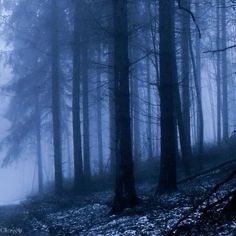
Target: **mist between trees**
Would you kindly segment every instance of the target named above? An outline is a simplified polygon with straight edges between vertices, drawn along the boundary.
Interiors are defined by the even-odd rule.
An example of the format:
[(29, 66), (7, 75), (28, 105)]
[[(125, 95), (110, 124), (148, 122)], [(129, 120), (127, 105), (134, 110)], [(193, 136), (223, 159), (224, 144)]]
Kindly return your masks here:
[[(2, 43), (1, 60), (9, 69), (10, 77), (1, 88), (2, 96), (7, 95), (7, 105), (5, 117), (9, 122), (10, 126), (1, 141), (2, 155), (2, 167), (7, 168), (15, 162), (31, 161), (31, 167), (35, 168), (35, 176), (30, 183), (33, 187), (33, 193), (41, 195), (48, 192), (58, 195), (71, 191), (74, 195), (91, 192), (98, 189), (111, 188), (115, 191), (111, 210), (115, 213), (120, 212), (128, 207), (135, 207), (139, 202), (135, 184), (147, 180), (156, 181), (156, 193), (171, 193), (176, 191), (178, 178), (189, 177), (211, 165), (230, 159), (231, 155), (227, 148), (231, 145), (236, 126), (235, 35), (235, 1), (214, 0), (206, 1), (139, 0), (135, 1), (81, 0), (29, 0), (2, 0), (1, 5), (1, 39)], [(227, 150), (227, 156), (218, 158), (211, 158), (209, 153), (214, 153), (218, 151)]]

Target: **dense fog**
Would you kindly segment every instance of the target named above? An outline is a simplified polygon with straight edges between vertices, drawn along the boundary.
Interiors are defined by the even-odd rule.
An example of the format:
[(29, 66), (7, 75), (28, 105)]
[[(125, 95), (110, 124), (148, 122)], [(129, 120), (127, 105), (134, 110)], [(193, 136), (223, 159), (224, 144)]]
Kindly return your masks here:
[(236, 130), (236, 90), (235, 51), (236, 47), (235, 14), (235, 1), (231, 0), (72, 0), (0, 0), (0, 182), (0, 233), (33, 235), (39, 233), (46, 235), (214, 235), (218, 232), (227, 235), (234, 235), (236, 201), (235, 186)]

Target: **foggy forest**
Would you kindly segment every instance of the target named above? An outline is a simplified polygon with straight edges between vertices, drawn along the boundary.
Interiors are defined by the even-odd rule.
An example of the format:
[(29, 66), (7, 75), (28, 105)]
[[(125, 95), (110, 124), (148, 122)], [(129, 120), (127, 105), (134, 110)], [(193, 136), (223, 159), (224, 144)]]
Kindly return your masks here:
[(214, 236), (219, 235), (236, 236), (236, 0), (4, 0), (0, 0), (0, 235), (53, 236), (152, 236), (177, 235)]

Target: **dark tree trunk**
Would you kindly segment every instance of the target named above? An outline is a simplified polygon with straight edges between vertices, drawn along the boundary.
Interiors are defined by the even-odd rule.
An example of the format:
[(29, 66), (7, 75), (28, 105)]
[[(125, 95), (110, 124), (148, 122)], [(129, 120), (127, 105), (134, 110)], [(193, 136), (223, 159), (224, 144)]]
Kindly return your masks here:
[(111, 176), (115, 176), (115, 171), (116, 165), (115, 161), (116, 151), (116, 133), (115, 114), (115, 88), (114, 73), (112, 65), (113, 65), (113, 53), (111, 43), (109, 43), (109, 56), (108, 61), (109, 59), (109, 64), (112, 68), (109, 72), (108, 76), (109, 82), (109, 133), (110, 153), (110, 168)]
[[(190, 169), (189, 160), (189, 156), (191, 156), (191, 148), (187, 140), (185, 127), (184, 124), (183, 116), (181, 108), (181, 101), (179, 88), (178, 83), (177, 75), (177, 71), (176, 64), (173, 73), (175, 73), (174, 90), (175, 101), (174, 103), (175, 113), (175, 117), (177, 121), (178, 128), (180, 141), (181, 150), (183, 165), (185, 174), (188, 176), (190, 175)], [(178, 152), (178, 146), (177, 131), (177, 127), (175, 127), (175, 129), (173, 131), (175, 137), (176, 149), (176, 156)]]
[[(141, 141), (140, 130), (140, 124), (139, 119), (140, 121), (139, 108), (139, 88), (137, 68), (134, 66), (132, 73), (131, 85), (131, 94), (132, 114), (132, 125), (133, 149), (133, 154), (134, 160), (135, 162), (139, 162), (141, 157), (141, 152), (140, 148), (141, 144), (140, 139)], [(135, 58), (136, 58), (134, 53), (132, 53), (134, 57)]]
[(80, 108), (80, 83), (81, 85), (80, 76), (80, 31), (80, 6), (79, 1), (75, 1), (74, 16), (74, 31), (73, 54), (73, 75), (72, 106), (73, 131), (73, 139), (74, 161), (74, 189), (75, 191), (79, 191), (81, 189), (83, 181), (83, 176), (82, 155), (81, 132), (81, 128), (80, 123), (81, 125)]
[(151, 87), (150, 82), (151, 84), (150, 69), (150, 59), (148, 58), (146, 59), (147, 77), (147, 87), (148, 105), (148, 116), (147, 131), (148, 149), (148, 157), (149, 159), (153, 158), (152, 138), (152, 122), (151, 115), (152, 117), (151, 104)]
[[(221, 71), (220, 64), (221, 54), (219, 53), (217, 53), (217, 79), (216, 77), (217, 83), (217, 144), (220, 145), (221, 143), (221, 96)], [(217, 37), (216, 39), (217, 49), (220, 49), (221, 45), (220, 43), (221, 39), (220, 30), (220, 0), (217, 0)]]
[(70, 133), (68, 129), (68, 126), (66, 129), (66, 151), (67, 155), (68, 167), (68, 178), (71, 180), (73, 178), (73, 174), (71, 173), (73, 173), (72, 158), (71, 142), (71, 137)]
[[(156, 42), (157, 34), (158, 36), (157, 29), (157, 23), (153, 24), (150, 25), (151, 41), (151, 45), (153, 49), (154, 57), (154, 58), (153, 62), (156, 75), (156, 85), (158, 93), (158, 97), (159, 99), (160, 89), (160, 80), (159, 67), (158, 54), (159, 56), (158, 47)], [(156, 148), (156, 152), (157, 156), (159, 155), (160, 151), (159, 152), (160, 147), (159, 136), (159, 130), (160, 126), (158, 123), (160, 122), (158, 122), (156, 128), (156, 136), (155, 134), (157, 141), (155, 142)], [(146, 10), (148, 14), (147, 19), (148, 17), (148, 22), (151, 22), (152, 14), (152, 6), (151, 1), (146, 1)], [(149, 39), (147, 35), (146, 40), (147, 45), (149, 43)], [(157, 9), (157, 7), (158, 3), (156, 2), (154, 6), (155, 9)], [(158, 114), (160, 113), (158, 108), (157, 110)], [(146, 73), (150, 73), (150, 71), (146, 71), (148, 72)], [(150, 70), (150, 68), (148, 69)], [(149, 59), (150, 61), (150, 58)]]
[[(182, 92), (182, 111), (183, 121), (185, 136), (185, 140), (187, 148), (187, 152), (182, 152), (183, 159), (185, 167), (185, 169), (189, 167), (187, 166), (186, 162), (191, 158), (191, 139), (190, 118), (190, 66), (189, 47), (190, 25), (190, 14), (182, 9), (181, 14), (182, 31), (181, 38), (181, 70)], [(185, 9), (190, 9), (190, 1), (188, 0), (184, 0), (180, 2)]]
[(191, 36), (189, 39), (189, 43), (190, 51), (192, 62), (194, 77), (194, 82), (196, 91), (197, 109), (197, 127), (198, 131), (197, 138), (198, 151), (201, 156), (203, 153), (203, 143), (204, 127), (203, 112), (202, 108), (201, 91), (200, 83), (199, 72), (197, 68), (195, 60), (192, 45), (191, 41), (192, 43)]
[[(130, 75), (131, 81), (130, 81), (131, 103), (131, 108), (132, 114), (131, 112), (132, 122), (132, 132), (133, 154), (133, 158), (135, 163), (139, 163), (141, 159), (141, 140), (140, 119), (140, 111), (139, 88), (140, 84), (138, 79), (139, 73), (140, 64), (136, 63), (131, 66), (130, 68)], [(138, 4), (132, 4), (134, 5), (130, 5), (130, 24), (134, 24), (134, 23), (139, 21), (139, 17), (140, 17), (138, 14), (139, 10), (138, 8)], [(134, 61), (138, 59), (140, 55), (139, 54), (137, 48), (131, 48), (130, 53), (131, 60)], [(131, 41), (135, 42), (140, 39), (134, 39)]]
[[(223, 98), (222, 105), (222, 112), (223, 132), (223, 141), (226, 142), (228, 141), (229, 136), (228, 134), (229, 130), (228, 119), (229, 121), (228, 108), (228, 77), (227, 58), (227, 50), (226, 50), (222, 52), (222, 94)], [(227, 24), (226, 19), (226, 5), (225, 0), (222, 0), (221, 2), (222, 16), (221, 20), (222, 24), (222, 48), (226, 48), (227, 46), (227, 41), (226, 43), (227, 38), (227, 34), (226, 25)]]
[(55, 192), (58, 194), (62, 192), (63, 188), (63, 184), (62, 161), (61, 138), (61, 130), (60, 97), (60, 84), (59, 61), (59, 44), (58, 33), (59, 29), (58, 22), (58, 4), (57, 0), (51, 0), (51, 15), (52, 19), (51, 38), (51, 62), (52, 84), (52, 112), (53, 134), (53, 144), (54, 158), (55, 180)]
[(89, 93), (88, 86), (88, 78), (89, 80), (88, 73), (88, 45), (86, 35), (86, 29), (83, 29), (83, 42), (81, 50), (82, 60), (82, 78), (83, 98), (83, 144), (84, 164), (84, 176), (86, 184), (90, 181), (91, 174), (90, 159), (90, 150), (89, 152), (90, 147), (89, 126), (89, 102), (88, 91)]
[(39, 194), (42, 194), (43, 192), (43, 173), (42, 160), (41, 143), (41, 121), (39, 103), (39, 97), (37, 94), (36, 99), (35, 109), (36, 119), (36, 138), (37, 154), (37, 158), (38, 176), (38, 190)]
[(120, 212), (124, 207), (133, 207), (137, 202), (137, 198), (133, 170), (132, 150), (130, 116), (130, 102), (129, 79), (129, 69), (128, 46), (128, 34), (127, 11), (127, 1), (113, 0), (114, 39), (114, 66), (115, 88), (115, 104), (116, 112), (115, 110), (116, 134), (116, 174), (115, 195), (112, 212)]
[(170, 0), (159, 0), (159, 22), (160, 44), (160, 98), (161, 120), (161, 155), (160, 174), (158, 190), (162, 193), (171, 192), (175, 191), (177, 187), (176, 180), (176, 136), (175, 129), (176, 125), (175, 120), (175, 110), (174, 103), (175, 93), (176, 71), (176, 66), (174, 24), (174, 1)]
[[(103, 163), (103, 141), (102, 122), (102, 105), (101, 86), (102, 86), (101, 79), (101, 71), (99, 65), (96, 72), (97, 72), (97, 130), (98, 138), (97, 136), (98, 146), (98, 165), (99, 173), (101, 176), (104, 170)], [(98, 64), (102, 63), (101, 62), (101, 45), (99, 42), (98, 49)]]
[[(201, 81), (201, 54), (200, 56), (201, 45), (199, 35), (196, 35), (196, 44), (195, 48), (196, 54), (196, 61), (194, 64), (194, 57), (193, 53), (192, 44), (190, 44), (191, 49), (192, 53), (192, 63), (194, 68), (193, 69), (194, 74), (196, 91), (197, 95), (197, 137), (198, 151), (200, 155), (203, 153), (203, 149), (204, 149), (203, 145), (204, 141), (204, 122), (203, 117), (202, 100)], [(197, 0), (195, 3), (196, 7), (195, 11), (196, 17), (196, 19), (199, 19), (200, 15), (199, 3)]]

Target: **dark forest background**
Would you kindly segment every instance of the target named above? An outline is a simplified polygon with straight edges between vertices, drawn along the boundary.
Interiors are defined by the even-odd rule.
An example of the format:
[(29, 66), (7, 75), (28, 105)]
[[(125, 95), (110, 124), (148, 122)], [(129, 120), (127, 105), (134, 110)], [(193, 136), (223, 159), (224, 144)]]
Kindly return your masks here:
[[(71, 195), (75, 196), (108, 189), (113, 189), (113, 199), (110, 205), (111, 213), (120, 213), (129, 208), (133, 208), (142, 203), (135, 185), (146, 182), (155, 184), (155, 194), (171, 194), (176, 192), (181, 181), (191, 180), (197, 176), (226, 164), (235, 167), (236, 122), (235, 31), (235, 1), (231, 0), (101, 0), (6, 0), (1, 2), (2, 39), (5, 43), (5, 48), (1, 53), (1, 58), (11, 71), (11, 79), (1, 88), (1, 92), (10, 96), (5, 117), (10, 121), (10, 128), (0, 143), (4, 154), (2, 164), (5, 168), (16, 162), (27, 159), (34, 160), (37, 172), (34, 184), (36, 190), (32, 194), (42, 197), (50, 193), (56, 196)], [(231, 194), (226, 200), (235, 207), (235, 189), (230, 187)], [(232, 172), (228, 171), (228, 183), (235, 175), (235, 168)], [(217, 184), (212, 191), (218, 190)], [(220, 180), (225, 184), (223, 176)]]

